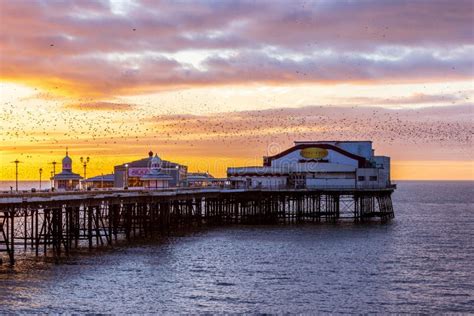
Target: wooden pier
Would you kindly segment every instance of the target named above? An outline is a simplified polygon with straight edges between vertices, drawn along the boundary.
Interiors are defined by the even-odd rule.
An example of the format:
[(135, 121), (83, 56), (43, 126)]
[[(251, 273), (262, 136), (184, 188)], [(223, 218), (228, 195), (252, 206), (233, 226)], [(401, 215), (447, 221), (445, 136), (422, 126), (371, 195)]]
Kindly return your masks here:
[(165, 234), (197, 225), (262, 224), (287, 224), (328, 222), (333, 223), (345, 219), (361, 222), (377, 219), (384, 223), (394, 217), (391, 195), (393, 188), (384, 189), (316, 190), (294, 190), (288, 189), (276, 190), (196, 189), (183, 189), (152, 191), (91, 191), (56, 193), (0, 194), (0, 258), (6, 257), (11, 265), (15, 263), (15, 252), (22, 251), (29, 252), (38, 256), (47, 254), (58, 257), (81, 247), (93, 248), (103, 246), (110, 246), (118, 241)]

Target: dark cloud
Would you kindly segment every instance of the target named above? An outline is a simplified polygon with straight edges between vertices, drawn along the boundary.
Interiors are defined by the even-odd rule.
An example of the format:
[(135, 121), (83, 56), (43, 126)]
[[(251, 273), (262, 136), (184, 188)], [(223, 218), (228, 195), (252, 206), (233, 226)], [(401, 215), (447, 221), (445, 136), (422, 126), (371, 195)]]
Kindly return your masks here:
[[(119, 7), (113, 2), (96, 0), (80, 1), (2, 1), (0, 5), (0, 75), (7, 80), (20, 81), (50, 89), (83, 95), (109, 96), (152, 91), (196, 85), (255, 82), (385, 82), (467, 80), (473, 77), (473, 5), (472, 1), (379, 1), (200, 1), (196, 2), (154, 1), (125, 2)], [(190, 51), (208, 56), (201, 69), (162, 54)], [(231, 52), (223, 58), (223, 49)]]

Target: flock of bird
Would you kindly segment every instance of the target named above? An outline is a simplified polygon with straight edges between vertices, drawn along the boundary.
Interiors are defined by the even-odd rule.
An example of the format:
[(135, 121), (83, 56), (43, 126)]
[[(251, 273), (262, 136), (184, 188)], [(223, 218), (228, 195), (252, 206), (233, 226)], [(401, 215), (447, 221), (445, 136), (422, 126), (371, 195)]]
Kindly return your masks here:
[[(62, 151), (65, 146), (85, 148), (100, 154), (144, 151), (158, 147), (165, 151), (187, 153), (210, 153), (221, 156), (265, 154), (266, 147), (271, 143), (290, 145), (294, 140), (345, 139), (358, 139), (369, 140), (387, 145), (394, 144), (410, 144), (414, 145), (437, 144), (441, 147), (454, 147), (461, 151), (472, 150), (473, 121), (467, 118), (472, 114), (469, 106), (460, 109), (465, 112), (465, 119), (460, 119), (458, 114), (451, 118), (448, 111), (436, 113), (436, 108), (412, 110), (392, 110), (380, 108), (356, 107), (312, 106), (300, 108), (288, 108), (194, 115), (175, 115), (171, 110), (163, 115), (161, 110), (164, 106), (159, 104), (153, 105), (151, 100), (148, 105), (132, 106), (126, 111), (110, 109), (93, 111), (67, 108), (59, 102), (52, 105), (37, 105), (20, 107), (21, 103), (7, 102), (0, 107), (0, 138), (3, 144), (12, 149), (22, 152), (22, 148), (37, 148), (32, 152), (39, 155)], [(428, 110), (435, 113), (427, 116)]]

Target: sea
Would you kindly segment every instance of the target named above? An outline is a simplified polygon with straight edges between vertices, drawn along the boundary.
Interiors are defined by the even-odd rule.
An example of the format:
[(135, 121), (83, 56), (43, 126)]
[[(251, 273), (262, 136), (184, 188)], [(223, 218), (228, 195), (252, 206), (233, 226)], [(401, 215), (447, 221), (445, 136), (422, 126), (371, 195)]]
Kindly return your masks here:
[[(18, 181), (18, 190), (23, 192), (27, 191), (31, 192), (32, 189), (36, 190), (40, 190), (40, 182), (39, 180), (37, 181)], [(0, 181), (0, 193), (15, 191), (16, 191), (16, 181)], [(51, 187), (51, 181), (47, 179), (41, 181), (41, 190), (49, 190)]]
[(13, 268), (4, 268), (0, 274), (0, 314), (13, 313), (139, 313), (167, 314), (214, 313), (292, 313), (316, 314), (327, 313), (359, 314), (364, 313), (415, 313), (419, 314), (474, 313), (474, 182), (398, 182), (398, 188), (393, 195), (396, 218), (389, 223), (356, 224), (352, 223), (279, 226), (240, 226), (213, 228), (151, 242), (123, 245), (110, 250), (73, 256), (59, 263), (20, 263)]

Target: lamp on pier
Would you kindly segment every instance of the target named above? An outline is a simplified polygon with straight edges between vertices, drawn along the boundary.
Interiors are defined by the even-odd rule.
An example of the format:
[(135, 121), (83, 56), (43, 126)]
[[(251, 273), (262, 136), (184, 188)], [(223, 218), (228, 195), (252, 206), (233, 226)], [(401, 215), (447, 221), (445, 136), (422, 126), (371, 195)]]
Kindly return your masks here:
[(84, 184), (85, 188), (87, 188), (86, 175), (87, 163), (89, 163), (90, 159), (89, 157), (80, 157), (80, 161), (83, 165), (84, 175)]
[(42, 175), (43, 169), (41, 168), (39, 168), (39, 188), (40, 192), (42, 188)]
[(16, 192), (18, 192), (18, 164), (22, 162), (17, 159), (11, 163), (15, 163), (15, 178)]

